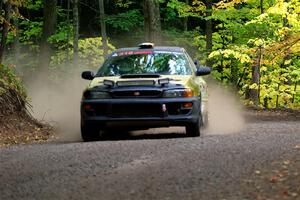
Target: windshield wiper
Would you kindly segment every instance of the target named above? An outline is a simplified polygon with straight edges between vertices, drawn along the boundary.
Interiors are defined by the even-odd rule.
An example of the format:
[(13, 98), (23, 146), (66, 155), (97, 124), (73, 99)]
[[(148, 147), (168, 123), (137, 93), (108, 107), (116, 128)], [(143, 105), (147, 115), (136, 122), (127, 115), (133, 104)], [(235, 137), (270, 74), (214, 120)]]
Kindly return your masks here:
[(119, 77), (121, 78), (159, 78), (160, 76), (159, 74), (151, 73), (143, 73), (139, 74), (124, 74)]

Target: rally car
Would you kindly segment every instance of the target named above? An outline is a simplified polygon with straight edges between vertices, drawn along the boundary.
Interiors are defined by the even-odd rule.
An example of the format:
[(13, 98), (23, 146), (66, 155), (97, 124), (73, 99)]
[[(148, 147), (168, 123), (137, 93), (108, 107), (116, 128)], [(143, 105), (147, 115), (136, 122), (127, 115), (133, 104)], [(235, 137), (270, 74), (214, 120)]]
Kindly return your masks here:
[(138, 47), (130, 48), (124, 48), (118, 49), (111, 53), (95, 75), (92, 71), (86, 71), (81, 74), (83, 79), (91, 80), (90, 84), (84, 92), (81, 103), (81, 134), (84, 141), (92, 141), (101, 139), (102, 133), (106, 132), (111, 129), (131, 130), (135, 130), (159, 127), (180, 126), (185, 126), (187, 136), (200, 136), (200, 127), (206, 125), (207, 121), (207, 87), (206, 83), (201, 76), (209, 74), (212, 69), (202, 66), (197, 66), (187, 53), (184, 48), (179, 47), (155, 46), (151, 43), (142, 43)]

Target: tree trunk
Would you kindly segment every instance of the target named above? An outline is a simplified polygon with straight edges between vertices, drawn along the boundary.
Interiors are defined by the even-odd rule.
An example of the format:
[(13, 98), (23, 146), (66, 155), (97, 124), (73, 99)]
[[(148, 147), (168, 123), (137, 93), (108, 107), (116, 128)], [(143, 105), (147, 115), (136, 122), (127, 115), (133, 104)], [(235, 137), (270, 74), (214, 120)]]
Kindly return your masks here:
[(238, 72), (239, 72), (237, 64), (231, 60), (230, 68), (231, 72), (230, 70), (231, 76), (231, 83), (238, 88), (238, 74), (239, 76)]
[(295, 96), (297, 89), (298, 81), (296, 81), (294, 87), (294, 93), (292, 97), (292, 102), (294, 105), (295, 101)]
[[(254, 66), (252, 66), (252, 84), (256, 84), (258, 88), (256, 89), (250, 89), (250, 98), (254, 104), (254, 105), (258, 106), (260, 103), (260, 69), (261, 61), (262, 51), (262, 47), (259, 47), (257, 51), (257, 61), (256, 61)], [(260, 11), (262, 15), (264, 11), (263, 8), (263, 0), (260, 0)]]
[(144, 0), (144, 25), (145, 37), (145, 41), (150, 42), (154, 42), (158, 44), (161, 44), (161, 27), (160, 14), (160, 10), (159, 1), (157, 0)]
[(79, 0), (73, 0), (73, 25), (74, 33), (73, 46), (73, 50), (74, 54), (73, 55), (73, 64), (76, 66), (78, 66), (78, 48), (79, 32), (79, 17), (78, 6)]
[[(187, 31), (188, 29), (188, 17), (184, 17), (183, 22), (183, 27), (184, 31)], [(189, 4), (189, 0), (185, 0), (185, 2), (188, 6)]]
[(103, 49), (104, 53), (103, 51), (103, 56), (107, 56), (108, 52), (108, 48), (107, 35), (106, 28), (105, 17), (105, 13), (104, 4), (103, 0), (99, 0), (100, 19), (101, 32), (102, 40)]
[[(206, 48), (207, 58), (212, 51), (212, 36), (213, 28), (212, 21), (213, 20), (209, 19), (207, 20), (206, 21), (205, 27), (206, 41)], [(205, 0), (206, 10), (206, 17), (208, 17), (212, 15), (212, 0)], [(212, 63), (207, 59), (206, 61), (206, 65), (210, 67), (211, 67)]]
[(67, 32), (67, 43), (68, 41), (67, 46), (67, 54), (66, 59), (68, 64), (70, 60), (70, 55), (69, 44), (68, 46), (70, 39), (70, 30), (71, 32), (70, 27), (70, 0), (67, 0), (67, 27), (68, 25)]
[(144, 8), (143, 6), (144, 12), (144, 33), (145, 41), (151, 41), (150, 38), (150, 14), (148, 6), (148, 2), (147, 1), (149, 0), (144, 0)]
[(250, 98), (254, 104), (254, 105), (258, 106), (259, 104), (260, 94), (260, 70), (261, 56), (261, 52), (262, 50), (260, 46), (257, 52), (257, 61), (254, 63), (257, 63), (253, 66), (252, 67), (252, 84), (256, 84), (258, 88), (252, 89), (250, 89)]
[(56, 30), (57, 20), (57, 11), (56, 7), (57, 3), (57, 0), (44, 0), (44, 5), (43, 14), (44, 16), (42, 34), (42, 38), (40, 46), (40, 54), (39, 63), (40, 71), (44, 71), (47, 72), (49, 68), (49, 63), (50, 65), (52, 51), (51, 46), (47, 41), (50, 36), (54, 34)]
[(260, 0), (260, 10), (261, 14), (264, 13), (263, 0)]
[(11, 7), (10, 1), (7, 1), (4, 6), (5, 8), (4, 7), (5, 15), (5, 21), (3, 23), (3, 27), (1, 40), (0, 51), (0, 64), (2, 63), (4, 51), (6, 46), (7, 37), (9, 29), (10, 20), (11, 16), (11, 11), (12, 5)]
[[(19, 64), (20, 50), (19, 32), (19, 21), (17, 16), (13, 19), (13, 23), (16, 30), (16, 34), (14, 38), (13, 48), (14, 52), (15, 63), (18, 67)], [(16, 6), (14, 6), (15, 13), (18, 13), (18, 7)]]
[[(279, 95), (277, 95), (276, 98), (276, 108), (279, 108)], [(280, 90), (280, 83), (278, 83), (277, 91), (279, 92)]]

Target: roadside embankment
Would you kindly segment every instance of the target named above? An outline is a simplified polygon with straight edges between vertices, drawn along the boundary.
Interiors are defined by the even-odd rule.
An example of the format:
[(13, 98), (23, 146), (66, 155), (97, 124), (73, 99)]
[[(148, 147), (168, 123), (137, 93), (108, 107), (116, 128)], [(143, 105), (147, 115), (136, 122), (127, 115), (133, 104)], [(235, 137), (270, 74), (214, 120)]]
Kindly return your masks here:
[(12, 68), (0, 64), (0, 147), (15, 144), (30, 143), (38, 141), (42, 141), (47, 140), (52, 137), (52, 128), (49, 126), (41, 123), (34, 119), (29, 113), (27, 109), (30, 105), (28, 103), (27, 99), (26, 92), (20, 80), (14, 73)]

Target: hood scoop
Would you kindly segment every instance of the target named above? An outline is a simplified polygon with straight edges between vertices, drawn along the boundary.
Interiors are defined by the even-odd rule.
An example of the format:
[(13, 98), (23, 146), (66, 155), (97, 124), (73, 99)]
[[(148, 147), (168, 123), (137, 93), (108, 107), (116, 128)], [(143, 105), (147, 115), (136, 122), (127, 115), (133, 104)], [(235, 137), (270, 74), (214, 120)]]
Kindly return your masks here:
[(155, 85), (155, 81), (153, 80), (133, 80), (131, 81), (117, 81), (117, 86), (151, 86)]
[(158, 78), (161, 76), (158, 74), (154, 74), (156, 73), (150, 74), (152, 73), (148, 73), (146, 74), (125, 74), (120, 76), (120, 78), (128, 79), (133, 78)]

